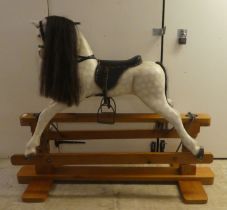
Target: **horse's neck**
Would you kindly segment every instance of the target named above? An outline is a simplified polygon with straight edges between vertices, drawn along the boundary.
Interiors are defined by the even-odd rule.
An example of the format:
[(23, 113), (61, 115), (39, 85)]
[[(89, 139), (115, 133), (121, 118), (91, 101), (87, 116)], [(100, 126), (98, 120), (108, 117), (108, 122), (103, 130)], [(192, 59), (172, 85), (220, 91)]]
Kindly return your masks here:
[[(93, 55), (93, 52), (89, 44), (86, 39), (82, 33), (82, 32), (79, 31), (79, 41), (80, 43), (78, 55), (83, 56), (89, 56)], [(81, 68), (85, 68), (91, 70), (91, 71), (95, 71), (97, 64), (98, 63), (96, 59), (89, 59), (80, 63)]]
[(91, 48), (86, 39), (82, 33), (82, 32), (79, 31), (80, 46), (79, 55), (84, 56), (88, 56), (93, 55), (92, 49)]
[[(79, 64), (79, 68), (81, 83), (81, 99), (83, 100), (85, 97), (96, 94), (96, 93), (100, 92), (100, 91), (96, 84), (95, 86), (94, 80), (94, 76), (97, 64), (98, 63), (96, 59), (89, 59), (80, 63)], [(88, 56), (93, 55), (93, 53), (91, 48), (83, 34), (80, 31), (79, 33), (80, 45), (78, 55), (83, 56)]]

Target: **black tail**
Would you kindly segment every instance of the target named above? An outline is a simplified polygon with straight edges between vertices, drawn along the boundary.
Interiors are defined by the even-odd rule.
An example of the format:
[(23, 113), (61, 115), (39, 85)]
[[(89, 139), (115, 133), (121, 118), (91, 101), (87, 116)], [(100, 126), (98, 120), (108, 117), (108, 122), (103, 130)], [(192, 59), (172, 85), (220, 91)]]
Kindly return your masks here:
[(40, 94), (46, 97), (52, 98), (53, 100), (64, 103), (70, 106), (73, 104), (78, 104), (80, 95), (79, 84), (78, 70), (77, 55), (77, 35), (74, 23), (70, 20), (66, 18), (62, 17), (54, 16), (48, 16), (47, 19), (47, 23), (44, 31), (45, 35), (44, 52), (41, 69), (40, 78)]
[[(168, 78), (167, 74), (166, 69), (162, 63), (158, 62), (155, 63), (159, 65), (160, 65), (163, 70), (163, 71), (165, 75), (165, 94), (167, 100), (168, 85)], [(167, 101), (168, 103), (168, 100)]]

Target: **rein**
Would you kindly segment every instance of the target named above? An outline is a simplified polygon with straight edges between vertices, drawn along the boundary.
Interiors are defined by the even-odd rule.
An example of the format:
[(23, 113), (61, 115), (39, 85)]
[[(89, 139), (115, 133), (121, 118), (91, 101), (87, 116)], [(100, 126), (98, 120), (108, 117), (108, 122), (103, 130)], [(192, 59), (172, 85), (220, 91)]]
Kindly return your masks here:
[(93, 55), (95, 54), (88, 56), (84, 56), (78, 55), (78, 63), (80, 63), (89, 59), (96, 59), (97, 60), (95, 56)]

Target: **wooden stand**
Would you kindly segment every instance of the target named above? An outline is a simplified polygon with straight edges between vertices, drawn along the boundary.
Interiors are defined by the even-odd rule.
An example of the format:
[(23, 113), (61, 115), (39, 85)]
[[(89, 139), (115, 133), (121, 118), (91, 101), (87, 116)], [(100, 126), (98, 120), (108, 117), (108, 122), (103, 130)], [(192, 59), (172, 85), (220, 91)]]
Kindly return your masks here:
[[(207, 164), (213, 162), (213, 155), (206, 152), (203, 161), (198, 161), (184, 146), (181, 152), (154, 152), (114, 153), (50, 153), (49, 148), (49, 141), (54, 139), (63, 140), (69, 140), (84, 139), (88, 140), (97, 139), (108, 139), (153, 138), (178, 138), (177, 132), (173, 129), (160, 130), (156, 129), (136, 130), (108, 130), (62, 131), (60, 136), (58, 132), (51, 130), (48, 126), (43, 133), (40, 146), (37, 150), (37, 155), (27, 159), (21, 154), (12, 156), (11, 161), (13, 165), (24, 165), (17, 174), (18, 182), (22, 184), (29, 184), (22, 196), (22, 200), (26, 202), (41, 202), (46, 200), (50, 191), (54, 181), (85, 181), (106, 182), (164, 182), (171, 182), (178, 183), (179, 190), (185, 203), (206, 203), (208, 198), (203, 188), (203, 184), (209, 185), (213, 184), (214, 175), (209, 167), (197, 167), (196, 164)], [(134, 123), (143, 122), (166, 123), (166, 120), (157, 114), (116, 114), (116, 122), (123, 123), (121, 122)], [(210, 126), (210, 117), (205, 114), (198, 114), (198, 116), (192, 123), (186, 115), (182, 115), (182, 120), (186, 129), (191, 136), (195, 138), (200, 131), (200, 126)], [(75, 122), (79, 123), (96, 122), (96, 114), (80, 114), (62, 113), (55, 116), (52, 122)], [(38, 119), (36, 114), (23, 114), (20, 118), (21, 126), (30, 126), (33, 134)], [(115, 164), (150, 164), (150, 166), (142, 167), (128, 166), (112, 166)], [(168, 167), (158, 167), (152, 164), (168, 164)], [(104, 164), (106, 166), (99, 166)]]

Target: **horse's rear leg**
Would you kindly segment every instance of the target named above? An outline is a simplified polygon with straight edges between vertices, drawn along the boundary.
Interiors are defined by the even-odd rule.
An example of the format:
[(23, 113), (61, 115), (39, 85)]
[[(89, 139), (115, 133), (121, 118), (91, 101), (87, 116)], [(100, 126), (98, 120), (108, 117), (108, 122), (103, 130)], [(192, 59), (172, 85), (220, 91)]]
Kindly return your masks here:
[(153, 110), (161, 115), (166, 119), (173, 125), (182, 141), (183, 145), (196, 156), (200, 159), (203, 155), (203, 150), (198, 144), (198, 142), (193, 139), (186, 131), (182, 123), (182, 121), (179, 113), (168, 104), (165, 99), (156, 99), (156, 101), (151, 100), (153, 101), (148, 102), (148, 100), (146, 100), (146, 104)]
[(156, 75), (146, 75), (145, 78), (142, 74), (140, 78), (135, 79), (134, 84), (134, 90), (136, 95), (149, 107), (155, 112), (161, 115), (166, 119), (173, 125), (182, 141), (183, 145), (196, 156), (197, 156), (198, 159), (202, 159), (204, 154), (203, 148), (201, 148), (198, 144), (187, 132), (184, 127), (179, 113), (167, 103), (164, 90), (164, 83), (163, 74), (159, 72), (158, 71)]
[(67, 109), (67, 105), (52, 101), (40, 114), (39, 117), (34, 134), (33, 135), (27, 144), (26, 143), (25, 156), (26, 156), (37, 153), (36, 152), (36, 147), (40, 145), (40, 138), (45, 128), (50, 121), (54, 116), (57, 113), (63, 111), (66, 107)]

